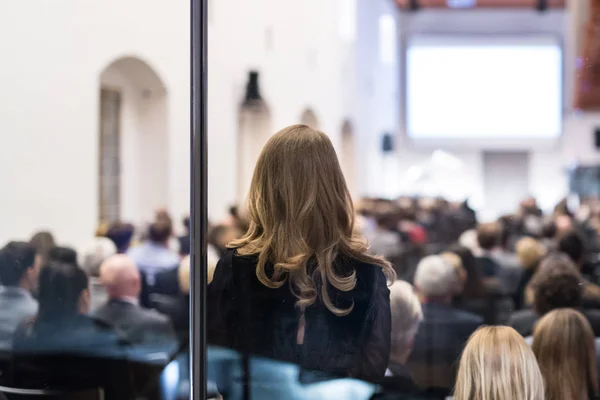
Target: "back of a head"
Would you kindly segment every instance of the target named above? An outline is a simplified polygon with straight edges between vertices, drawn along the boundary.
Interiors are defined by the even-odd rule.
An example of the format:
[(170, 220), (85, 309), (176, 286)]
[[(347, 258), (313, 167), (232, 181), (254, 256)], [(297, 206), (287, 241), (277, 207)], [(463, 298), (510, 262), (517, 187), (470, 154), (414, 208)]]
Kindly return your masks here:
[(34, 234), (30, 240), (30, 244), (35, 248), (36, 254), (40, 256), (45, 259), (50, 251), (56, 244), (53, 236), (50, 232), (46, 231), (41, 231)]
[(105, 287), (110, 298), (117, 299), (126, 297), (135, 298), (139, 296), (141, 289), (141, 279), (139, 271), (134, 261), (128, 256), (124, 254), (116, 254), (103, 261), (100, 267), (100, 280)]
[(88, 289), (88, 278), (84, 271), (75, 264), (66, 262), (56, 261), (49, 261), (43, 268), (40, 273), (39, 282), (39, 307), (38, 320), (48, 320), (66, 318), (78, 314), (80, 297), (83, 291)]
[(546, 253), (546, 248), (536, 240), (530, 237), (523, 237), (516, 243), (515, 248), (516, 253), (520, 264), (522, 268), (533, 270), (535, 269)]
[[(190, 290), (190, 263), (191, 259), (189, 255), (182, 259), (180, 265), (178, 269), (178, 279), (180, 292), (184, 294), (189, 294)], [(209, 264), (207, 273), (208, 277), (208, 282), (209, 284), (212, 280), (214, 269), (211, 269)]]
[(529, 400), (544, 400), (544, 381), (533, 353), (519, 333), (512, 328), (504, 326), (491, 326), (478, 329), (470, 338), (461, 357), (456, 384), (455, 395), (455, 400), (506, 400), (510, 399)]
[(557, 309), (544, 316), (536, 325), (534, 332), (532, 349), (536, 356), (546, 382), (546, 400), (552, 400), (593, 398), (599, 395), (597, 372), (595, 342), (593, 330), (584, 315), (574, 309)]
[(460, 278), (454, 267), (440, 256), (434, 255), (423, 258), (419, 263), (416, 270), (414, 281), (416, 287), (423, 296), (431, 298), (445, 297), (454, 295), (457, 287), (459, 286)]
[(572, 230), (562, 234), (559, 239), (558, 244), (558, 250), (563, 253), (567, 254), (574, 263), (579, 264), (583, 259), (584, 254), (585, 250), (585, 245), (583, 237), (576, 231)]
[(480, 224), (477, 228), (477, 241), (480, 248), (484, 250), (491, 250), (496, 247), (500, 244), (501, 227), (499, 223), (495, 222), (491, 223), (486, 223)]
[(153, 242), (162, 244), (168, 241), (172, 234), (172, 224), (164, 220), (157, 220), (150, 225), (148, 233), (148, 239)]
[(60, 246), (56, 246), (49, 251), (48, 258), (48, 262), (55, 261), (65, 263), (69, 263), (77, 265), (78, 259), (77, 252), (72, 248)]
[(79, 254), (79, 263), (86, 273), (91, 277), (98, 277), (100, 266), (104, 260), (117, 253), (117, 248), (111, 240), (105, 237), (95, 237), (83, 247)]
[[(258, 254), (257, 277), (265, 286), (272, 288), (281, 287), (289, 278), (300, 307), (314, 304), (318, 297), (317, 288), (306, 272), (308, 259), (315, 258), (322, 279), (340, 291), (350, 291), (356, 286), (356, 273), (348, 270), (348, 275), (341, 275), (333, 269), (334, 256), (339, 255), (378, 265), (392, 277), (394, 273), (389, 263), (379, 258), (368, 255), (366, 244), (354, 236), (354, 212), (352, 202), (333, 144), (326, 135), (305, 125), (293, 125), (278, 132), (271, 137), (263, 148), (256, 165), (250, 187), (247, 203), (250, 226), (245, 236), (230, 244), (241, 254)], [(326, 289), (327, 285), (322, 285), (320, 297), (328, 309), (338, 316), (348, 314), (352, 308), (339, 308), (333, 304)], [(264, 270), (267, 263), (274, 263), (275, 271), (271, 277)]]
[(0, 284), (7, 286), (19, 286), (20, 283), (27, 270), (34, 267), (36, 254), (34, 247), (26, 242), (20, 242), (14, 241), (9, 243), (0, 250)]
[(568, 256), (562, 253), (551, 253), (542, 260), (530, 283), (534, 288), (538, 285), (540, 281), (544, 280), (547, 276), (565, 273), (570, 274), (568, 273), (580, 275), (578, 268)]
[(408, 282), (398, 280), (390, 286), (390, 306), (392, 318), (392, 328), (391, 332), (392, 348), (392, 353), (406, 351), (408, 346), (418, 331), (419, 325), (423, 318), (421, 306), (418, 297), (413, 288)]
[(581, 284), (581, 280), (577, 274), (573, 273), (564, 272), (545, 276), (540, 280), (536, 286), (534, 294), (534, 307), (538, 315), (543, 315), (557, 308), (576, 308), (581, 306), (583, 292)]
[(133, 225), (125, 223), (118, 222), (110, 225), (106, 234), (106, 237), (110, 239), (115, 245), (119, 253), (125, 252), (130, 245), (132, 238), (134, 234), (134, 229)]

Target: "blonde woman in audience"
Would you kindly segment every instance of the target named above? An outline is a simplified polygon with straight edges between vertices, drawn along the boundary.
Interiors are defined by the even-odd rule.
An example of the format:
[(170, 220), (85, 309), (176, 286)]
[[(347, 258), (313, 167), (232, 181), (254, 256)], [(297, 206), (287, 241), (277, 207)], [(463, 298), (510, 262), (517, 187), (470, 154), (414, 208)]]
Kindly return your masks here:
[(389, 361), (391, 326), (389, 289), (386, 282), (396, 280), (390, 262), (369, 253), (364, 239), (356, 235), (354, 207), (334, 147), (327, 135), (304, 125), (293, 125), (273, 135), (264, 147), (256, 165), (248, 197), (249, 229), (241, 239), (233, 241), (217, 265), (212, 283), (208, 286), (208, 339), (210, 344), (243, 349), (251, 353), (298, 364), (302, 367), (341, 375), (377, 380), (384, 376)]
[(513, 328), (502, 326), (481, 327), (472, 335), (467, 344), (461, 357), (455, 391), (455, 400), (544, 400), (544, 381), (534, 354), (521, 336)]
[(524, 304), (524, 296), (525, 289), (536, 272), (541, 261), (546, 254), (547, 250), (543, 245), (536, 240), (530, 237), (524, 237), (517, 242), (515, 246), (516, 254), (520, 265), (523, 271), (520, 278), (515, 295), (515, 307), (518, 309), (523, 308)]
[(546, 400), (586, 400), (596, 399), (599, 394), (595, 341), (592, 329), (587, 319), (579, 312), (573, 309), (558, 309), (549, 313), (538, 322), (534, 331), (533, 343), (532, 348), (546, 382)]

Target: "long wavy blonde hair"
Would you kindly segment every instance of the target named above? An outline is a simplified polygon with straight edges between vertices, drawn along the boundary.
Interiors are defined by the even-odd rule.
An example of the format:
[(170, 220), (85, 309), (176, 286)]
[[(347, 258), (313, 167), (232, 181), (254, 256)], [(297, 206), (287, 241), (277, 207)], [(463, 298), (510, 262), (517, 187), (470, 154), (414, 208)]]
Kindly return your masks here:
[(597, 375), (596, 351), (594, 334), (589, 322), (584, 315), (573, 309), (557, 309), (547, 314), (537, 323), (534, 331), (532, 348), (546, 381), (546, 400), (578, 399), (598, 396), (600, 393)]
[[(260, 282), (269, 288), (279, 288), (287, 281), (297, 300), (296, 305), (301, 308), (314, 304), (319, 296), (330, 311), (339, 317), (352, 312), (353, 305), (344, 309), (336, 307), (328, 294), (327, 283), (344, 293), (356, 287), (356, 270), (342, 275), (334, 266), (334, 260), (340, 256), (375, 265), (383, 269), (389, 280), (393, 280), (395, 275), (390, 263), (383, 259), (369, 254), (366, 244), (354, 229), (355, 214), (351, 198), (333, 146), (327, 135), (304, 125), (293, 125), (274, 134), (263, 148), (256, 165), (250, 187), (247, 203), (247, 208), (250, 225), (246, 234), (240, 239), (230, 243), (229, 247), (236, 248), (239, 255), (258, 255), (256, 275)], [(308, 261), (315, 262), (314, 273), (308, 274)], [(273, 273), (266, 274), (267, 264), (273, 264)], [(317, 279), (321, 282), (320, 294), (317, 293)]]
[(506, 400), (510, 399), (529, 400), (544, 400), (544, 381), (534, 354), (521, 336), (512, 328), (504, 326), (491, 326), (478, 329), (470, 338), (461, 357), (455, 391), (455, 400)]

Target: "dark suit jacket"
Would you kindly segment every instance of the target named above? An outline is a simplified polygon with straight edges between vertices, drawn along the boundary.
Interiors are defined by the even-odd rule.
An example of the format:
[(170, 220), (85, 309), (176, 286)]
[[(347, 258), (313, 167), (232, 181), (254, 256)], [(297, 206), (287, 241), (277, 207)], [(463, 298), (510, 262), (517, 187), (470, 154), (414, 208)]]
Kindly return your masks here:
[[(536, 322), (541, 318), (533, 309), (526, 309), (514, 312), (507, 324), (512, 327), (524, 337), (531, 336), (533, 332)], [(596, 337), (600, 337), (600, 310), (590, 309), (579, 309), (589, 321)]]
[(431, 387), (449, 388), (453, 387), (458, 360), (466, 342), (470, 336), (483, 322), (483, 317), (442, 304), (429, 303), (422, 305), (424, 318), (415, 339), (414, 347), (408, 362), (408, 366), (417, 385), (424, 388)]
[(169, 318), (153, 310), (145, 309), (137, 305), (125, 301), (112, 299), (94, 312), (94, 316), (98, 319), (113, 326), (130, 342), (134, 344), (158, 344), (175, 340), (175, 334)]

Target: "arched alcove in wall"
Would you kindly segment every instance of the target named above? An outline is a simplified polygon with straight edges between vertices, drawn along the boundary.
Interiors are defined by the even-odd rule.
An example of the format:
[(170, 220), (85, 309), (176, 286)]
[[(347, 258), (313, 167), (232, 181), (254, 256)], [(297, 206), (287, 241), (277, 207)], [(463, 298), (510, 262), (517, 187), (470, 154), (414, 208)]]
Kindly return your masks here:
[(319, 129), (319, 122), (315, 112), (310, 108), (306, 108), (302, 113), (300, 119), (300, 123), (308, 126), (315, 129)]
[(356, 195), (356, 159), (355, 155), (356, 151), (356, 145), (354, 132), (352, 124), (349, 120), (345, 120), (342, 126), (340, 155), (339, 155), (341, 167), (345, 177), (349, 190), (354, 198)]
[(100, 113), (99, 120), (99, 221), (106, 222), (124, 219), (136, 222), (141, 222), (152, 217), (154, 209), (167, 206), (168, 184), (167, 154), (168, 144), (167, 107), (168, 96), (164, 83), (149, 64), (136, 57), (122, 57), (109, 64), (101, 73), (99, 79)]
[(271, 127), (271, 116), (268, 105), (263, 99), (244, 103), (239, 110), (238, 149), (238, 173), (237, 202), (240, 207), (244, 207), (256, 163), (264, 145), (272, 134)]

